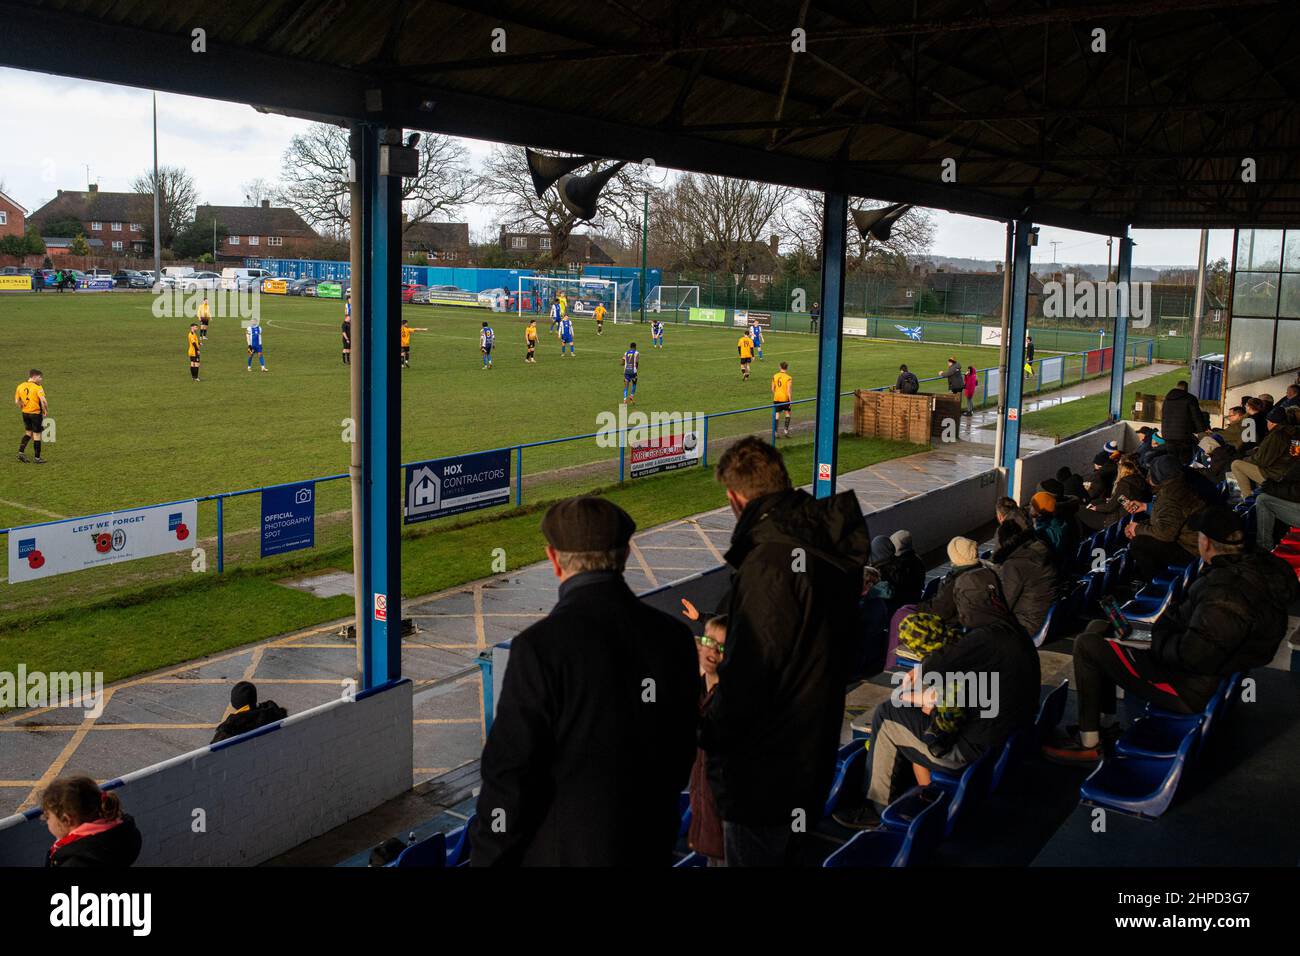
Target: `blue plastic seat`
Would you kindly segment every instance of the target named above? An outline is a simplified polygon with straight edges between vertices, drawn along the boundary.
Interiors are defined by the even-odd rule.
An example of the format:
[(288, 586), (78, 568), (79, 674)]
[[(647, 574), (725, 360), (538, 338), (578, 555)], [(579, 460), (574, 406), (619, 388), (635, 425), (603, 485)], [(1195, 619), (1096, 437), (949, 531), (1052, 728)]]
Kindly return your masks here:
[[(965, 823), (973, 812), (988, 797), (994, 763), (993, 754), (987, 753), (959, 771), (932, 771), (931, 788), (937, 787), (948, 793), (948, 805), (944, 834), (945, 838), (952, 837)], [(927, 788), (917, 786), (901, 796), (887, 807), (882, 815), (882, 822), (897, 829), (924, 809), (923, 803), (927, 802)]]
[(927, 580), (924, 588), (922, 597), (923, 601), (930, 601), (936, 596), (942, 581), (941, 577), (936, 576)]
[(1069, 687), (1069, 682), (1067, 678), (1058, 686), (1048, 693), (1041, 703), (1035, 721), (1035, 728), (1037, 740), (1040, 744), (1048, 739), (1063, 718), (1068, 701)]
[(1081, 799), (1089, 803), (1148, 818), (1159, 817), (1170, 807), (1188, 764), (1189, 758), (1200, 737), (1199, 724), (1188, 728), (1172, 758), (1117, 754), (1104, 760), (1083, 783), (1080, 790)]
[(1116, 743), (1116, 752), (1134, 756), (1173, 757), (1189, 729), (1199, 726), (1200, 736), (1194, 753), (1198, 754), (1218, 724), (1243, 675), (1239, 673), (1224, 679), (1201, 712), (1186, 714), (1164, 710), (1148, 703), (1144, 715), (1135, 720)]
[(447, 833), (439, 832), (405, 848), (390, 866), (398, 868), (445, 868), (447, 864)]
[(1033, 642), (1035, 647), (1041, 647), (1047, 638), (1053, 622), (1054, 617), (1058, 609), (1059, 602), (1054, 602), (1049, 609), (1038, 631), (1033, 637)]
[[(942, 838), (946, 827), (947, 793), (939, 788), (930, 788), (933, 799), (907, 820), (905, 829), (897, 829), (905, 823), (898, 813), (894, 815), (894, 826), (885, 825), (878, 829), (860, 832), (827, 857), (822, 866), (828, 868), (863, 867), (906, 867), (922, 861), (938, 844)], [(889, 811), (887, 807), (882, 820)]]
[(1122, 606), (1121, 610), (1124, 616), (1132, 622), (1140, 624), (1153, 624), (1176, 601), (1181, 589), (1182, 578), (1178, 577), (1152, 592), (1144, 591)]
[(864, 759), (866, 754), (866, 743), (862, 740), (854, 740), (840, 748), (837, 760), (836, 771), (829, 794), (824, 807), (823, 816), (828, 817), (838, 808), (841, 795), (846, 779), (858, 762)]
[(1033, 728), (1023, 727), (1013, 732), (1007, 739), (998, 755), (993, 767), (990, 783), (990, 792), (996, 792), (1010, 768), (1033, 751), (1035, 738)]
[(708, 858), (699, 852), (693, 851), (674, 864), (673, 868), (701, 868), (708, 866)]
[(690, 794), (689, 790), (684, 790), (679, 796), (679, 812), (681, 820), (678, 836), (679, 839), (686, 836), (689, 830), (692, 815), (690, 801)]
[(446, 837), (447, 843), (446, 866), (450, 867), (467, 866), (469, 862), (471, 853), (471, 842), (469, 835), (476, 819), (476, 813), (471, 815), (464, 825), (447, 833)]

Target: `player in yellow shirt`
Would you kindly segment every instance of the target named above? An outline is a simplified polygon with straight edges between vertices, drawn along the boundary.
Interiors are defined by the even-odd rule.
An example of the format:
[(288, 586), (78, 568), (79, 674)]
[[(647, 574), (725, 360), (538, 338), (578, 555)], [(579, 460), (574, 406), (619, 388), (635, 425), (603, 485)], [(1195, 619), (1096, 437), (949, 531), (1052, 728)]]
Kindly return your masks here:
[(198, 325), (191, 323), (187, 339), (187, 353), (189, 361), (192, 380), (196, 382), (200, 381), (199, 377), (201, 337)]
[(603, 334), (603, 326), (606, 310), (603, 303), (598, 303), (594, 312), (597, 334)]
[(19, 462), (26, 463), (30, 460), (24, 454), (29, 441), (34, 442), (35, 463), (41, 464), (46, 462), (41, 456), (44, 418), (48, 412), (48, 403), (42, 383), (43, 375), (39, 369), (30, 369), (28, 380), (18, 385), (15, 394), (15, 402), (23, 418), (24, 433), (21, 441), (17, 457)]
[(538, 338), (538, 333), (535, 319), (531, 319), (528, 324), (525, 334), (527, 348), (525, 362), (536, 364), (535, 353)]
[(753, 358), (754, 348), (752, 340), (748, 334), (742, 334), (737, 344), (743, 381), (748, 381), (750, 372), (750, 364)]
[(418, 331), (428, 331), (428, 328), (420, 327), (409, 327), (408, 320), (403, 319), (401, 323), (400, 332), (401, 358), (401, 364), (404, 369), (410, 366), (410, 353), (411, 333)]
[(788, 371), (788, 362), (782, 361), (779, 370), (773, 377), (771, 385), (774, 407), (773, 413), (775, 425), (777, 419), (784, 411), (784, 437), (790, 437), (790, 427), (792, 391), (792, 379)]
[(557, 300), (560, 307), (560, 319), (568, 315), (568, 302), (567, 297), (563, 292), (559, 292)]
[(208, 333), (208, 329), (211, 316), (211, 305), (205, 297), (200, 303), (198, 308), (199, 330), (200, 339), (205, 341)]

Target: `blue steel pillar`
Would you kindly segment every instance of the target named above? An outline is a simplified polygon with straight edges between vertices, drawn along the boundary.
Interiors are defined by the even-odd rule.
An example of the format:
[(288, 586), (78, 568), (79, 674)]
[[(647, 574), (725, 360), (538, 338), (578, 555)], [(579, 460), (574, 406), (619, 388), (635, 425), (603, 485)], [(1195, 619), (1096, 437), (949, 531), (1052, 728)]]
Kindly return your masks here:
[(839, 398), (841, 378), (841, 341), (843, 320), (844, 286), (848, 203), (846, 194), (827, 192), (825, 198), (822, 226), (823, 250), (819, 344), (813, 474), (814, 493), (817, 498), (827, 498), (835, 493), (839, 423)]
[(1011, 272), (1011, 298), (1008, 320), (1007, 364), (1003, 390), (1004, 415), (998, 426), (1002, 431), (1002, 458), (1000, 465), (1006, 470), (1006, 487), (1009, 495), (1015, 484), (1015, 473), (1020, 447), (1020, 425), (1025, 357), (1030, 270), (1030, 242), (1033, 229), (1031, 222), (1019, 220), (1014, 223), (1014, 233)]
[(1113, 421), (1118, 421), (1124, 416), (1123, 401), (1125, 366), (1124, 356), (1127, 349), (1127, 336), (1129, 324), (1131, 297), (1131, 271), (1133, 242), (1126, 231), (1120, 238), (1117, 275), (1117, 282), (1122, 291), (1118, 297), (1120, 305), (1115, 318), (1113, 361), (1110, 388), (1110, 416)]
[(400, 356), (397, 339), (400, 320), (400, 267), (401, 179), (380, 175), (380, 150), (386, 132), (382, 126), (358, 124), (360, 149), (354, 160), (362, 198), (360, 303), (353, 299), (360, 321), (353, 334), (360, 338), (362, 362), (361, 416), (357, 424), (357, 439), (361, 444), (361, 523), (363, 544), (359, 583), (362, 600), (358, 640), (362, 642), (363, 688), (368, 689), (400, 676), (400, 539), (403, 490), (400, 449)]

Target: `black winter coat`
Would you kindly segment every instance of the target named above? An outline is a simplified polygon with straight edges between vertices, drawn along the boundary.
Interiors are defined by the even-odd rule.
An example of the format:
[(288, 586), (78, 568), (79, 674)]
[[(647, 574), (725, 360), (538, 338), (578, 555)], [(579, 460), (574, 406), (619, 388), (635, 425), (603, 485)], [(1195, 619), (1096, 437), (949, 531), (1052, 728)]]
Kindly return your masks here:
[(247, 710), (231, 714), (217, 727), (211, 742), (214, 743), (231, 738), (288, 717), (288, 711), (269, 699), (261, 702)]
[(1057, 595), (1058, 579), (1053, 557), (1047, 545), (1031, 529), (1020, 531), (998, 546), (991, 557), (1008, 607), (1027, 634), (1036, 635)]
[(104, 831), (80, 838), (58, 848), (46, 859), (46, 867), (93, 868), (115, 868), (131, 866), (139, 856), (142, 844), (142, 837), (131, 815), (123, 814), (120, 823)]
[(1260, 487), (1260, 492), (1292, 502), (1300, 502), (1300, 459), (1295, 459), (1285, 473), (1276, 479), (1266, 480)]
[(1160, 434), (1166, 441), (1181, 442), (1194, 440), (1196, 434), (1206, 430), (1209, 424), (1207, 416), (1200, 408), (1198, 400), (1186, 389), (1173, 388), (1166, 394), (1162, 408)]
[(888, 560), (880, 567), (882, 578), (893, 586), (893, 596), (890, 602), (893, 609), (906, 604), (916, 604), (922, 599), (926, 578), (926, 567), (917, 553), (911, 549)]
[(1186, 598), (1163, 614), (1153, 627), (1152, 651), (1158, 660), (1180, 674), (1205, 678), (1201, 683), (1208, 694), (1223, 677), (1271, 662), (1288, 627), (1287, 607), (1300, 595), (1300, 586), (1290, 565), (1270, 554), (1258, 552), (1244, 554), (1215, 556), (1207, 570), (1193, 582)]
[(617, 572), (587, 572), (565, 580), (552, 613), (514, 637), (497, 711), (481, 760), (482, 783), (472, 837), (472, 865), (669, 866), (680, 823), (678, 801), (695, 759), (699, 701), (698, 659), (692, 636), (686, 624), (639, 601)]
[(1127, 475), (1117, 481), (1109, 498), (1095, 506), (1095, 511), (1108, 516), (1107, 525), (1125, 514), (1125, 506), (1119, 499), (1143, 502), (1149, 501), (1151, 497), (1150, 486), (1141, 474), (1134, 473)]
[(844, 695), (852, 666), (862, 571), (869, 555), (870, 537), (855, 494), (847, 491), (823, 501), (795, 489), (751, 500), (739, 517), (725, 561), (732, 567), (726, 656), (718, 671), (719, 682), (701, 730), (701, 745), (709, 755), (709, 775), (723, 820), (754, 826), (790, 824), (794, 810), (803, 810), (809, 823), (818, 819), (833, 776), (844, 710)]

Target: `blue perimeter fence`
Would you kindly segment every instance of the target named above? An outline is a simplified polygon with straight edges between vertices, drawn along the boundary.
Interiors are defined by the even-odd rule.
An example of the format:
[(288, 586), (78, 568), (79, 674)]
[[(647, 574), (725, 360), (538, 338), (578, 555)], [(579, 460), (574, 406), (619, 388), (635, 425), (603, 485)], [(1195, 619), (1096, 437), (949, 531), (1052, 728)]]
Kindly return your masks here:
[[(307, 480), (282, 483), (134, 507), (123, 511), (140, 508), (172, 506), (186, 502), (213, 503), (216, 515), (216, 571), (223, 574), (226, 564), (227, 502), (281, 488), (301, 485), (310, 481), (317, 485), (348, 480), (348, 473), (344, 472)], [(1079, 370), (1078, 384), (1091, 377), (1109, 374), (1110, 364), (1099, 360), (1101, 368), (1089, 373), (1088, 355), (1101, 350), (1094, 349), (1080, 352), (1053, 355), (1034, 359), (1033, 390), (1025, 389), (1025, 395), (1041, 393), (1047, 384), (1054, 388), (1065, 388), (1076, 383), (1071, 371), (1068, 382), (1065, 372), (1070, 359), (1078, 360)], [(777, 441), (779, 416), (774, 405), (769, 403), (752, 407), (692, 416), (690, 422), (701, 422), (701, 466), (708, 467), (711, 422), (748, 414), (766, 413), (769, 420), (763, 428), (741, 427), (720, 436), (714, 428), (714, 441), (725, 441), (766, 431), (774, 445)], [(511, 445), (490, 451), (511, 453), (514, 464), (513, 505), (518, 508), (524, 504), (525, 452), (530, 449), (538, 449), (610, 436), (614, 432), (606, 431)], [(679, 420), (626, 425), (617, 429), (618, 441), (617, 476), (620, 483), (627, 478), (627, 433), (638, 432), (650, 436), (658, 426), (660, 437), (664, 437), (664, 427), (677, 431), (683, 423)], [(1132, 342), (1124, 357), (1126, 370), (1153, 363), (1153, 341), (1146, 340)], [(976, 370), (982, 383), (982, 396), (978, 403), (982, 406), (997, 398), (997, 386), (990, 392), (990, 372), (997, 372), (996, 365)], [(0, 529), (0, 535), (12, 535), (27, 529), (69, 520), (88, 520), (118, 513), (108, 512)], [(157, 581), (160, 558), (145, 558), (128, 564), (146, 566), (142, 579)], [(1043, 383), (1043, 363), (1059, 362), (1061, 376)], [(25, 588), (49, 584), (54, 578), (45, 578), (12, 587)], [(124, 567), (119, 564), (86, 570), (80, 574), (88, 575)], [(790, 406), (806, 406), (816, 402), (816, 397), (791, 401)], [(578, 468), (600, 468), (601, 460), (581, 462)], [(923, 383), (944, 382), (943, 375), (919, 379)], [(795, 426), (807, 432), (812, 421), (799, 421)], [(885, 385), (869, 388), (862, 391), (888, 391), (892, 386)], [(297, 551), (291, 551), (274, 557), (301, 558)], [(349, 538), (335, 540), (336, 547), (350, 539), (350, 521), (345, 529)], [(179, 552), (184, 558), (184, 570), (190, 570), (188, 552)], [(114, 578), (104, 581), (104, 590), (112, 590)], [(251, 532), (260, 527), (260, 513), (258, 524), (238, 531)], [(556, 472), (552, 469), (539, 472), (538, 478)], [(840, 392), (840, 398), (852, 396), (854, 391)], [(841, 421), (852, 413), (841, 410)], [(318, 537), (317, 543), (310, 550), (322, 547)], [(59, 575), (76, 579), (82, 575)], [(7, 544), (0, 554), (7, 557)], [(454, 459), (460, 455), (444, 456)], [(79, 587), (79, 591), (93, 590)]]

